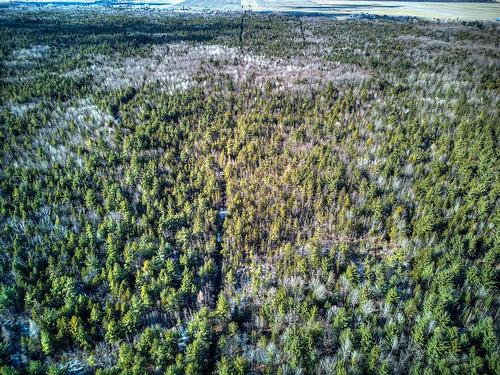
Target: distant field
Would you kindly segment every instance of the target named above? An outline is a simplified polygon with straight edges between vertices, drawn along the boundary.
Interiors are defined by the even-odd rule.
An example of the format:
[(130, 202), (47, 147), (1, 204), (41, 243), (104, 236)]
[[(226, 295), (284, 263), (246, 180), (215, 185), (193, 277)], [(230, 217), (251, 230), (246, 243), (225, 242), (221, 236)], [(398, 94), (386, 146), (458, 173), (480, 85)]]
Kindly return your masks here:
[(261, 11), (286, 11), (307, 12), (344, 15), (365, 13), (378, 15), (401, 16), (413, 16), (425, 18), (436, 18), (470, 20), (494, 20), (500, 16), (500, 3), (430, 3), (383, 1), (365, 1), (313, 0), (286, 1), (274, 0), (243, 0), (242, 2), (244, 9), (251, 9)]
[(500, 16), (500, 3), (430, 3), (382, 1), (349, 1), (327, 0), (314, 0), (314, 3), (327, 7), (326, 12), (338, 10), (342, 12), (357, 13), (369, 13), (379, 15), (402, 16), (413, 16), (425, 18), (438, 18), (468, 20), (494, 20)]
[(468, 20), (494, 20), (500, 17), (500, 3), (429, 3), (385, 1), (377, 1), (301, 0), (294, 1), (290, 0), (192, 0), (185, 0), (173, 6), (175, 8), (226, 10), (278, 11), (291, 12), (320, 13), (342, 16), (356, 14), (369, 14), (395, 16), (412, 16), (430, 19), (434, 18)]
[(129, 6), (140, 7), (147, 6), (158, 9), (199, 12), (204, 10), (225, 11), (237, 11), (246, 10), (270, 12), (284, 12), (317, 13), (334, 16), (347, 16), (365, 14), (396, 16), (406, 16), (419, 17), (427, 19), (474, 20), (494, 21), (500, 18), (500, 3), (444, 3), (396, 1), (324, 0), (181, 0), (146, 0), (142, 1), (126, 0), (115, 2), (88, 0), (73, 1), (69, 0), (38, 0), (36, 1), (18, 1), (10, 2), (11, 6), (28, 3), (43, 6), (67, 6), (72, 4), (82, 6)]

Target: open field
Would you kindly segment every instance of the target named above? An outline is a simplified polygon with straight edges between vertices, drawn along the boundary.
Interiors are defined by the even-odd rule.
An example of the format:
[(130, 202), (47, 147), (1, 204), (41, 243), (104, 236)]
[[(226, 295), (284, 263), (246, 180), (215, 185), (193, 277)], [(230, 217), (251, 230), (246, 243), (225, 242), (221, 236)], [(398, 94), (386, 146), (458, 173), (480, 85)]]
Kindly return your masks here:
[(374, 1), (349, 1), (327, 0), (315, 0), (315, 3), (320, 4), (328, 8), (327, 12), (337, 9), (351, 13), (357, 14), (362, 13), (368, 13), (377, 15), (400, 16), (412, 16), (424, 18), (458, 19), (463, 20), (494, 20), (500, 16), (500, 3), (445, 3), (416, 2)]
[[(180, 0), (124, 1), (112, 2), (88, 0), (79, 1), (57, 0), (41, 0), (37, 1), (19, 1), (8, 3), (12, 6), (31, 4), (42, 6), (67, 6), (73, 4), (80, 6), (146, 7), (155, 9), (198, 12), (205, 11), (235, 11), (248, 10), (262, 12), (288, 12), (309, 14), (318, 13), (324, 15), (342, 17), (350, 16), (369, 15), (401, 17), (420, 17), (426, 19), (442, 19), (471, 21), (475, 20), (494, 21), (500, 17), (500, 3), (455, 3), (390, 1), (326, 0), (189, 0)], [(0, 0), (0, 4), (6, 1)]]
[(419, 17), (428, 19), (433, 18), (449, 19), (472, 20), (494, 20), (500, 16), (500, 3), (443, 3), (392, 1), (381, 1), (309, 0), (293, 1), (273, 0), (242, 0), (243, 9), (249, 9), (257, 11), (279, 11), (313, 13), (329, 14), (342, 16), (343, 15), (370, 14), (378, 15)]

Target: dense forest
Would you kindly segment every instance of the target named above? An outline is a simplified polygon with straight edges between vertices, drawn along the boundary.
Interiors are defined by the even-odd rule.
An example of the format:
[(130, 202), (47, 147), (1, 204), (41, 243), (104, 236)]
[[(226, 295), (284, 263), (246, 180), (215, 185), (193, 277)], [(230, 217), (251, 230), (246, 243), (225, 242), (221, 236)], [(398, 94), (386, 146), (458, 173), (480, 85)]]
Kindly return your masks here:
[(0, 374), (500, 374), (499, 321), (500, 192), (499, 164), (500, 30), (497, 24), (339, 20), (331, 18), (254, 14), (199, 16), (150, 14), (121, 11), (1, 11), (0, 18)]

